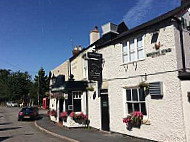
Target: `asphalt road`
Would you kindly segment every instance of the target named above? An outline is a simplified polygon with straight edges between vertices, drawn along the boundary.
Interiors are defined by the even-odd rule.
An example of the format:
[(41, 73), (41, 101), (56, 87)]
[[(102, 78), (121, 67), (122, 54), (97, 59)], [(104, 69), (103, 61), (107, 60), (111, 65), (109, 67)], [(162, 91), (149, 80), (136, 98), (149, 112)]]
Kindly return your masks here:
[(20, 109), (21, 108), (13, 107), (9, 108), (5, 107), (0, 107), (0, 141), (7, 142), (63, 142), (63, 140), (59, 138), (55, 137), (45, 133), (40, 130), (35, 126), (34, 121), (21, 121), (23, 122), (17, 121), (17, 115)]

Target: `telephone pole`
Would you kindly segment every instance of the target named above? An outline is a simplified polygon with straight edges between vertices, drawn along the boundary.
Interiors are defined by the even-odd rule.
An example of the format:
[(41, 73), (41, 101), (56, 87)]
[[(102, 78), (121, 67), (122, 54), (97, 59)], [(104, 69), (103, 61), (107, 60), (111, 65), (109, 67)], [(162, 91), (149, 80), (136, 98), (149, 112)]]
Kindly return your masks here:
[(39, 73), (38, 80), (38, 108), (39, 106), (40, 102), (39, 104), (40, 94), (40, 79), (39, 81), (40, 77), (40, 75)]

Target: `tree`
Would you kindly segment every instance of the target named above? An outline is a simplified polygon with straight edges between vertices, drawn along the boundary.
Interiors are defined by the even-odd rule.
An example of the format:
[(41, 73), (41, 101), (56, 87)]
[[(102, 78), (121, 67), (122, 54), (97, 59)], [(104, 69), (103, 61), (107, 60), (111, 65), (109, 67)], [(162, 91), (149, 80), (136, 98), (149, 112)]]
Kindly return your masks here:
[(17, 101), (23, 101), (27, 102), (29, 98), (28, 97), (29, 89), (30, 91), (31, 76), (26, 72), (23, 73), (19, 71), (15, 72), (10, 71), (12, 70), (1, 69), (0, 72), (0, 101), (8, 101), (12, 100)]
[(38, 94), (37, 96), (38, 92), (38, 84), (34, 82), (31, 82), (30, 86), (29, 95), (29, 96), (31, 100), (31, 104), (32, 104), (35, 105), (33, 104), (37, 105), (38, 103)]
[(10, 90), (8, 86), (9, 84), (9, 79), (11, 72), (11, 70), (1, 69), (0, 70), (0, 91), (1, 89), (0, 94), (0, 101), (8, 101), (10, 94)]
[(31, 76), (27, 73), (29, 72), (25, 72), (23, 73), (19, 71), (12, 73), (10, 77), (11, 82), (8, 84), (11, 86), (9, 86), (11, 90), (11, 97), (10, 95), (11, 100), (21, 100), (25, 102), (28, 102), (29, 100), (29, 96), (28, 96), (30, 88), (31, 78)]
[(50, 91), (49, 90), (49, 79), (47, 75), (46, 76), (45, 72), (43, 68), (40, 68), (39, 72), (38, 70), (38, 75), (36, 75), (34, 81), (35, 79), (35, 83), (36, 83), (38, 87), (39, 99), (39, 105), (43, 104), (42, 103), (42, 101), (45, 96), (46, 92)]

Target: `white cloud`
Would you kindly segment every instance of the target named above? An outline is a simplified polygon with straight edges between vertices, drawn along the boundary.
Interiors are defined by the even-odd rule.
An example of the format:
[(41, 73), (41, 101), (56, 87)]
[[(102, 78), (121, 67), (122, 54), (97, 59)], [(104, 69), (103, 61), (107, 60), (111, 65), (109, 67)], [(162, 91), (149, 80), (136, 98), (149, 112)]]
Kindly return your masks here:
[[(125, 15), (123, 18), (123, 21), (128, 25), (133, 27), (135, 26), (143, 20), (148, 13), (150, 11), (153, 0), (138, 0), (138, 1), (135, 6), (130, 9)], [(132, 25), (133, 24), (135, 25)]]

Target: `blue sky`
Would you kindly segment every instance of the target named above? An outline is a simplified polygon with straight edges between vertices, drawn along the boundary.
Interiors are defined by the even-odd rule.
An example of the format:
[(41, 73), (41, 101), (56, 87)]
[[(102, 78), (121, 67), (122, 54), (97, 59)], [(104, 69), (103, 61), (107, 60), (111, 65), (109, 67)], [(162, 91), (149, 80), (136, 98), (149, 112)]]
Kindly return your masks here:
[(14, 71), (20, 70), (23, 71), (28, 71), (33, 77), (42, 66), (45, 69), (47, 73), (52, 69), (59, 65), (73, 55), (71, 54), (72, 48), (71, 40), (73, 40), (73, 45), (82, 45), (83, 48), (89, 46), (89, 32), (96, 24), (100, 29), (103, 24), (110, 22), (117, 24), (124, 21), (129, 28), (132, 28), (164, 13), (180, 5), (180, 0), (92, 0), (83, 0), (79, 1), (73, 0), (0, 0), (0, 68), (10, 69)]

